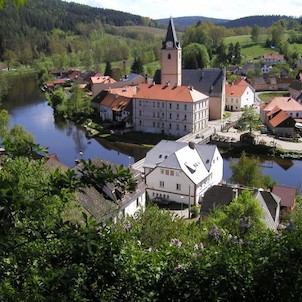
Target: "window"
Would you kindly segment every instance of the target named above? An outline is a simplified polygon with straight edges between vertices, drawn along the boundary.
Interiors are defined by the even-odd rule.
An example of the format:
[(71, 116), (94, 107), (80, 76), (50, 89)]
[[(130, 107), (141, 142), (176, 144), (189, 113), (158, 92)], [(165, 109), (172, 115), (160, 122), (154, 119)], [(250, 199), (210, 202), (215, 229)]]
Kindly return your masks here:
[(155, 118), (155, 112), (153, 112), (153, 118)]
[(168, 59), (171, 59), (171, 54), (169, 52), (168, 57)]
[(169, 125), (169, 129), (172, 129), (172, 125), (170, 123)]
[(296, 117), (299, 117), (299, 113), (296, 113)]
[(164, 174), (164, 169), (161, 169), (161, 174)]
[(177, 111), (179, 108), (179, 104), (177, 104), (176, 107)]
[(176, 118), (178, 121), (179, 117), (179, 114), (177, 114)]
[(142, 124), (142, 121), (139, 121), (139, 126), (143, 125)]
[(176, 128), (176, 130), (179, 130), (179, 125), (177, 123)]
[(187, 129), (187, 126), (185, 124), (184, 126), (184, 131), (188, 130)]
[(140, 112), (142, 111), (139, 111), (139, 115), (140, 117), (142, 113)]
[(169, 170), (165, 170), (165, 174), (168, 175), (169, 175)]
[(172, 105), (173, 104), (169, 103), (169, 109), (172, 109)]
[(187, 115), (184, 115), (184, 120), (187, 120)]
[(139, 102), (139, 106), (143, 105), (142, 104), (141, 99)]
[(169, 117), (169, 119), (172, 119), (172, 114), (170, 112)]
[(172, 169), (170, 172), (171, 177), (172, 176), (174, 176), (174, 171)]
[(181, 189), (181, 184), (176, 184), (176, 190), (180, 191)]
[(184, 110), (187, 110), (187, 104), (184, 105)]
[(163, 188), (164, 188), (164, 181), (160, 181), (159, 184), (160, 187)]
[(153, 122), (153, 127), (155, 127), (155, 122)]

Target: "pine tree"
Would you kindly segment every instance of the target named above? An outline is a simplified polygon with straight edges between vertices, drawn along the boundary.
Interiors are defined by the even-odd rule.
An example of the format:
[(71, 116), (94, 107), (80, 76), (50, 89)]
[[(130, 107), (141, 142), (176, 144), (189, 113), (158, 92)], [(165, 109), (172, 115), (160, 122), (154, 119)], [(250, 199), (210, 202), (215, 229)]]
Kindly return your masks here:
[(109, 76), (112, 77), (112, 68), (111, 63), (112, 62), (108, 61), (107, 60), (104, 74), (105, 76)]

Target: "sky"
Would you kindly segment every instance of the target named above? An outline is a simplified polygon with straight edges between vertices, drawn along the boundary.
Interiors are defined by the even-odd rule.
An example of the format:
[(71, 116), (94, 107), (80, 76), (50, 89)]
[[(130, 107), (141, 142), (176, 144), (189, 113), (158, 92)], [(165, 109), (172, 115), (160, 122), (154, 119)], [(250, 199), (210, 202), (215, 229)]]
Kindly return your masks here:
[(98, 7), (117, 10), (155, 19), (167, 18), (171, 17), (194, 16), (201, 16), (222, 19), (231, 19), (229, 20), (255, 15), (284, 15), (296, 17), (300, 17), (302, 14), (302, 0), (252, 0), (254, 1), (246, 0), (171, 0), (63, 0), (69, 2), (75, 2), (92, 6), (93, 7)]

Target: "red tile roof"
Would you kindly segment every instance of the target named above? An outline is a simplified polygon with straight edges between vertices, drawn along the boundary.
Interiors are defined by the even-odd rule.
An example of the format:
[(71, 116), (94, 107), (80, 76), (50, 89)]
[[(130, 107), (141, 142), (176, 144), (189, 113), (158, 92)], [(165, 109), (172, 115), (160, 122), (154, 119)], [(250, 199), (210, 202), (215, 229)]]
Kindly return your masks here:
[(247, 86), (247, 87), (251, 85), (243, 79), (241, 78), (237, 78), (233, 83), (233, 85), (246, 86)]
[(278, 114), (271, 119), (269, 120), (269, 124), (273, 127), (275, 128), (276, 127), (289, 118), (291, 116), (286, 112), (282, 111), (281, 110)]
[(131, 101), (131, 99), (126, 97), (117, 95), (118, 94), (107, 93), (107, 94), (101, 102), (100, 104), (104, 106), (110, 107), (113, 111), (120, 111), (124, 110), (130, 105)]
[(95, 76), (90, 78), (91, 79), (91, 83), (94, 84), (108, 84), (117, 82), (115, 80), (108, 76)]
[(283, 55), (282, 55), (275, 53), (267, 53), (269, 54), (264, 54), (264, 59), (270, 59), (281, 60), (285, 60)]
[(270, 117), (271, 116), (281, 110), (277, 105), (276, 107), (275, 107), (270, 111), (266, 113), (266, 116)]
[(158, 84), (138, 84), (138, 93), (133, 97), (137, 99), (158, 100), (166, 101), (189, 102), (194, 102), (200, 100), (207, 99), (208, 96), (198, 91), (191, 87), (185, 86), (164, 85)]
[(295, 205), (295, 199), (297, 192), (296, 188), (283, 186), (274, 186), (272, 189), (272, 193), (280, 197), (281, 198), (280, 205), (292, 209)]
[(286, 111), (302, 111), (302, 105), (300, 104), (294, 99), (290, 97), (275, 97), (269, 102), (260, 109), (263, 109), (265, 111), (270, 111), (274, 109), (277, 105), (281, 110)]
[(248, 86), (242, 85), (226, 85), (225, 90), (226, 97), (242, 97), (242, 96), (246, 90)]
[(109, 88), (108, 91), (113, 94), (117, 94), (118, 95), (132, 98), (137, 92), (137, 86), (124, 86), (126, 87), (118, 88)]

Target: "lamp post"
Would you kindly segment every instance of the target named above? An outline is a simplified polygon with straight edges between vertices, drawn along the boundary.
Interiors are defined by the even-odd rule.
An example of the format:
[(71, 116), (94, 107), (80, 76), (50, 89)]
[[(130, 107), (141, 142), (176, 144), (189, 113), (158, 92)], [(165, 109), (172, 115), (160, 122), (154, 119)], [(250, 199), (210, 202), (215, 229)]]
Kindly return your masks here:
[(181, 217), (183, 217), (183, 200), (184, 196), (180, 196), (181, 200)]
[(190, 220), (190, 189), (191, 185), (189, 183), (189, 192), (188, 205), (188, 217)]

